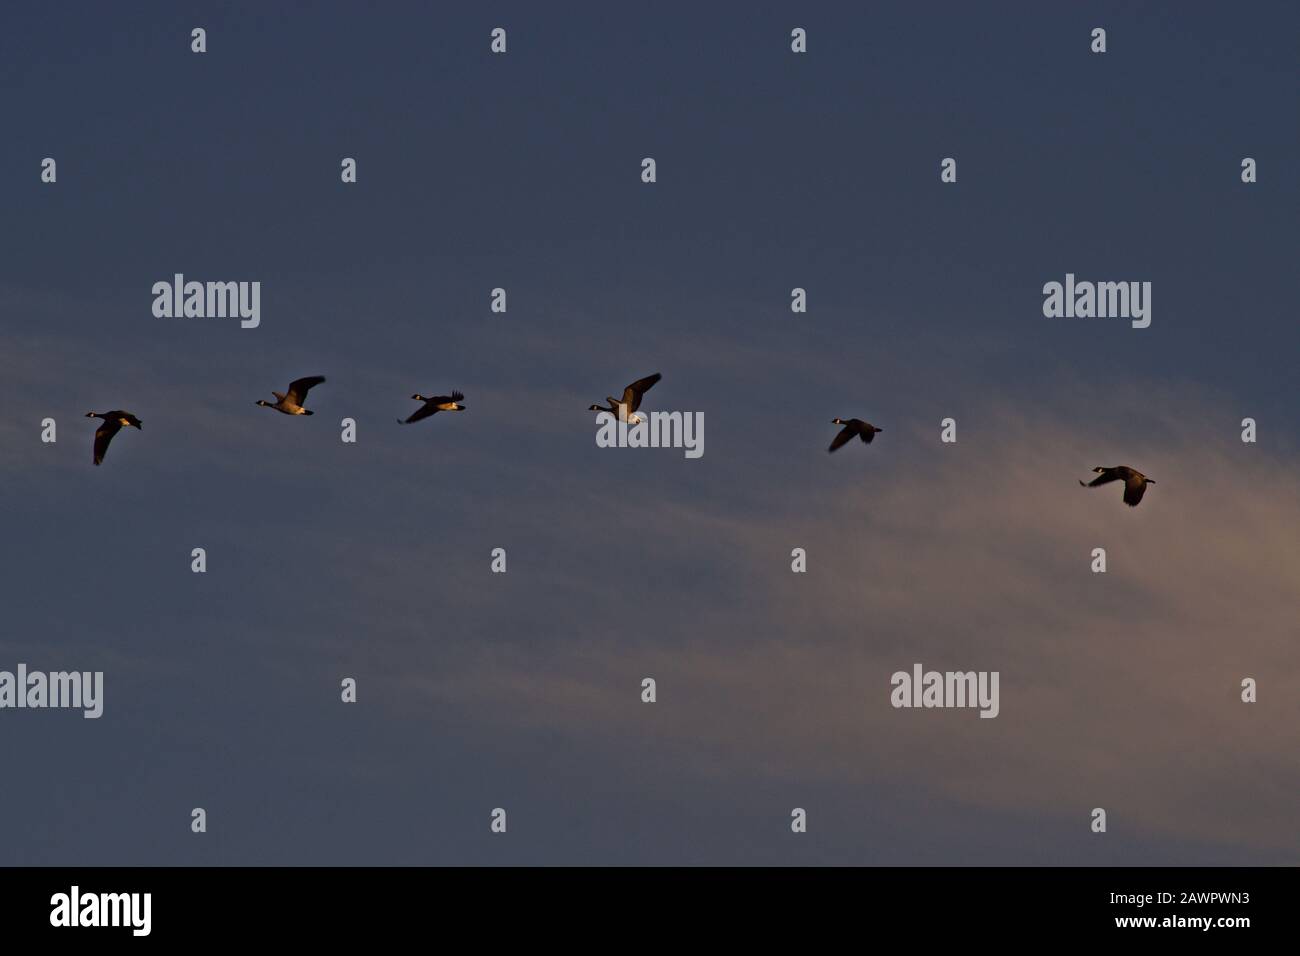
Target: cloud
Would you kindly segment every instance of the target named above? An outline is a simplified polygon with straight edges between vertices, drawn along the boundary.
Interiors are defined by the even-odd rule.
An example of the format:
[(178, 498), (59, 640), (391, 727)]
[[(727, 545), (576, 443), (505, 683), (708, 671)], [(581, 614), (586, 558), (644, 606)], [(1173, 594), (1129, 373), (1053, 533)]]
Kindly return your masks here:
[[(647, 513), (621, 512), (611, 536), (638, 540), (634, 575), (677, 556), (684, 534), (727, 570), (709, 594), (688, 595), (669, 612), (617, 585), (570, 594), (595, 629), (550, 634), (544, 655), (514, 654), (508, 643), (489, 645), (429, 672), (394, 676), (393, 684), (521, 726), (544, 726), (575, 739), (599, 738), (618, 761), (620, 739), (636, 731), (640, 677), (658, 680), (657, 731), (677, 739), (671, 769), (722, 778), (759, 770), (775, 778), (863, 787), (883, 777), (921, 797), (966, 804), (974, 827), (982, 814), (1008, 811), (1046, 819), (1062, 833), (1085, 830), (1093, 806), (1106, 807), (1115, 834), (1254, 851), (1263, 859), (1300, 859), (1294, 812), (1299, 668), (1294, 610), (1300, 605), (1300, 506), (1294, 482), (1295, 461), (1238, 441), (1235, 432), (1208, 437), (1189, 396), (1155, 395), (1177, 411), (1147, 435), (1130, 426), (1098, 437), (1076, 413), (1008, 405), (969, 410), (962, 420), (998, 422), (982, 442), (942, 447), (934, 434), (897, 435), (817, 464), (806, 487), (768, 495), (762, 518), (715, 515), (682, 502), (660, 502)], [(937, 669), (1000, 670), (1003, 708), (997, 720), (979, 720), (973, 711), (905, 711), (888, 706), (889, 675), (918, 661)], [(1080, 489), (1091, 465), (1132, 463), (1158, 480), (1138, 509), (1123, 506), (1118, 488)], [(790, 574), (788, 553), (794, 545), (808, 549), (809, 573)], [(1260, 702), (1242, 704), (1239, 681), (1248, 675), (1260, 682)], [(1092, 548), (1107, 548), (1108, 573), (1090, 572)], [(583, 516), (559, 514), (557, 527), (580, 528)], [(748, 583), (741, 596), (725, 581), (732, 575)]]
[[(758, 775), (793, 788), (812, 783), (865, 795), (886, 779), (922, 820), (949, 827), (957, 805), (969, 826), (1009, 813), (1048, 829), (1062, 847), (1104, 805), (1115, 836), (1203, 846), (1201, 861), (1300, 859), (1291, 795), (1297, 787), (1295, 608), (1300, 605), (1296, 452), (1265, 423), (1263, 444), (1241, 444), (1232, 399), (1182, 385), (1107, 390), (1103, 408), (1088, 400), (1093, 385), (1059, 374), (1048, 398), (1009, 382), (1000, 399), (927, 400), (953, 368), (882, 368), (862, 404), (859, 362), (794, 364), (781, 395), (731, 403), (767, 365), (741, 361), (666, 376), (655, 407), (702, 407), (709, 418), (709, 452), (698, 463), (645, 451), (596, 449), (586, 403), (614, 387), (607, 364), (640, 375), (645, 358), (602, 364), (589, 348), (569, 357), (553, 383), (452, 382), (472, 397), (464, 418), (386, 429), (426, 373), (360, 363), (319, 398), (332, 416), (360, 408), (361, 445), (342, 446), (329, 417), (279, 421), (229, 385), (248, 372), (224, 345), (201, 366), (167, 360), (165, 342), (118, 351), (109, 363), (73, 340), (11, 336), (4, 354), (19, 412), (4, 423), (5, 464), (26, 470), (50, 450), (16, 424), (69, 397), (67, 381), (93, 383), (98, 394), (144, 394), (151, 445), (135, 448), (135, 473), (182, 488), (223, 489), (192, 515), (177, 502), (149, 505), (164, 527), (183, 520), (203, 535), (236, 613), (228, 653), (250, 648), (270, 671), (359, 674), (369, 697), (410, 731), (434, 708), (480, 728), (555, 735), (678, 795), (690, 780), (734, 781)], [(937, 669), (999, 670), (1002, 714), (990, 722), (968, 712), (892, 710), (888, 675), (917, 661)], [(1117, 488), (1079, 489), (1093, 465), (1133, 464), (1158, 480), (1138, 509), (1124, 508)], [(826, 455), (830, 414), (864, 414), (887, 429), (873, 445)], [(640, 679), (657, 678), (652, 748), (628, 752), (627, 739), (646, 739)], [(157, 612), (161, 633), (185, 633), (188, 610)], [(938, 443), (940, 412), (958, 418), (958, 444)], [(488, 576), (489, 549), (508, 548), (510, 573)], [(790, 549), (808, 550), (809, 574), (790, 574)], [(1258, 679), (1260, 703), (1239, 702), (1239, 681)], [(845, 409), (781, 396), (850, 396)], [(1107, 548), (1109, 572), (1090, 573), (1092, 548)], [(65, 467), (87, 470), (88, 435)], [(123, 471), (116, 495), (147, 495)], [(702, 333), (703, 354), (723, 354), (725, 343)], [(547, 338), (530, 332), (519, 347), (543, 352)], [(595, 390), (557, 384), (591, 377)]]

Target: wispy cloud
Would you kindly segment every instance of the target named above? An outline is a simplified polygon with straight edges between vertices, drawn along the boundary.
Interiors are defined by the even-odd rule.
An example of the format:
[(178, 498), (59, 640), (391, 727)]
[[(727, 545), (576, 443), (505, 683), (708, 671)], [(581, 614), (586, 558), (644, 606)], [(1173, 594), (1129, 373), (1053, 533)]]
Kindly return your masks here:
[[(1105, 806), (1116, 829), (1300, 858), (1294, 807), (1300, 664), (1293, 610), (1300, 605), (1300, 556), (1293, 531), (1300, 523), (1293, 462), (1224, 435), (1209, 441), (1195, 416), (1180, 415), (1152, 437), (1126, 431), (1087, 436), (1079, 416), (993, 405), (965, 417), (1001, 423), (979, 446), (929, 447), (903, 465), (886, 442), (853, 459), (843, 455), (816, 494), (772, 494), (764, 521), (712, 515), (672, 501), (623, 520), (611, 535), (638, 541), (629, 575), (647, 574), (678, 545), (683, 527), (697, 528), (711, 559), (748, 583), (738, 601), (724, 584), (713, 600), (682, 600), (671, 613), (629, 592), (614, 579), (579, 596), (586, 619), (625, 622), (626, 630), (552, 631), (539, 613), (548, 640), (544, 659), (489, 644), (432, 668), (389, 675), (394, 684), (510, 722), (546, 726), (575, 738), (602, 738), (616, 755), (617, 741), (636, 727), (635, 695), (641, 675), (660, 682), (659, 730), (678, 738), (680, 759), (702, 775), (763, 771), (789, 781), (820, 779), (860, 786), (885, 774), (899, 786), (966, 803), (973, 814), (1011, 809), (1049, 817), (1064, 829), (1084, 827), (1091, 807)], [(888, 706), (889, 675), (918, 661), (940, 669), (988, 669), (1002, 672), (1002, 715), (992, 722), (969, 713), (896, 711)], [(1159, 481), (1138, 509), (1125, 508), (1115, 488), (1083, 490), (1075, 483), (1094, 464), (1116, 464), (1116, 448)], [(809, 574), (789, 573), (789, 552), (794, 545), (808, 549)], [(1239, 702), (1241, 678), (1260, 681), (1260, 703)], [(1090, 573), (1093, 547), (1107, 548), (1109, 571)], [(582, 527), (581, 514), (558, 515), (564, 528)], [(658, 628), (647, 640), (637, 618)]]

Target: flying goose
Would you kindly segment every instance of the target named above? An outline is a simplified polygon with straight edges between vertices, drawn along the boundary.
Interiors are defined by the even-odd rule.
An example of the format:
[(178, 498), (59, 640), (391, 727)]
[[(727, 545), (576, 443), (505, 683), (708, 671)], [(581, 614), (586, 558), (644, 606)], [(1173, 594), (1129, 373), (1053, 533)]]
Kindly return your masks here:
[(873, 439), (875, 434), (884, 430), (857, 418), (846, 420), (837, 417), (830, 423), (844, 426), (840, 432), (836, 435), (827, 451), (832, 453), (853, 439), (853, 437), (860, 437), (864, 443), (870, 443)]
[(643, 395), (661, 379), (661, 373), (655, 373), (630, 384), (625, 388), (621, 402), (611, 396), (607, 396), (608, 408), (595, 403), (588, 408), (592, 411), (605, 411), (620, 417), (620, 407), (624, 408), (627, 421), (632, 424), (638, 424), (643, 420), (639, 417), (631, 414), (639, 409)]
[(1118, 480), (1123, 480), (1125, 484), (1123, 500), (1129, 507), (1136, 507), (1142, 499), (1147, 485), (1156, 483), (1136, 470), (1128, 466), (1121, 465), (1113, 467), (1097, 467), (1092, 470), (1099, 476), (1087, 484), (1082, 481), (1079, 482), (1081, 486), (1094, 487)]
[(261, 399), (255, 403), (259, 406), (268, 407), (289, 415), (313, 415), (312, 411), (301, 406), (311, 388), (326, 381), (323, 376), (312, 376), (298, 379), (291, 382), (287, 394), (282, 394), (273, 390), (272, 394), (279, 400), (275, 403), (269, 403)]
[(405, 420), (397, 420), (402, 424), (409, 424), (431, 416), (440, 411), (464, 411), (467, 407), (458, 403), (464, 399), (464, 395), (458, 391), (453, 391), (450, 396), (445, 395), (426, 397), (418, 393), (411, 396), (413, 400), (424, 402), (425, 403)]
[(141, 421), (131, 413), (121, 410), (113, 410), (103, 413), (87, 412), (86, 417), (98, 418), (103, 419), (103, 424), (98, 427), (95, 433), (93, 452), (93, 463), (97, 466), (101, 464), (108, 446), (112, 439), (123, 426), (129, 426), (141, 430)]

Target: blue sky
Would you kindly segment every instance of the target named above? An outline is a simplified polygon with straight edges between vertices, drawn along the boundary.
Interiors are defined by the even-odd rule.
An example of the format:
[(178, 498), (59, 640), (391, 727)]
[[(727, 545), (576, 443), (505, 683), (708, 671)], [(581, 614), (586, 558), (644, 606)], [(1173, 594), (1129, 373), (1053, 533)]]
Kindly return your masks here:
[[(1297, 13), (1293, 5), (831, 4), (493, 6), (395, 4), (62, 6), (0, 13), (5, 126), (0, 172), (9, 242), (0, 270), (0, 457), (6, 549), (0, 668), (105, 670), (105, 716), (0, 711), (0, 741), (14, 771), (1, 797), (0, 863), (1295, 863), (1297, 526), (1294, 277)], [(704, 413), (706, 454), (596, 449), (589, 405), (652, 370), (664, 373), (646, 406)], [(1002, 715), (890, 710), (888, 675), (914, 663), (1002, 672)], [(262, 324), (153, 318), (151, 285), (173, 275), (262, 282)], [(1065, 277), (1153, 282), (1153, 325), (1042, 317), (1042, 285)], [(1093, 465), (1125, 462), (1158, 479), (1140, 509), (1075, 484)], [(311, 419), (284, 418), (252, 404), (304, 374), (324, 374)], [(144, 420), (92, 468), (89, 411), (121, 407)], [(468, 412), (398, 429), (413, 392), (465, 391)], [(826, 455), (835, 416), (861, 416), (887, 429), (873, 444)], [(1088, 833), (1091, 807), (1108, 807), (1111, 832)], [(1245, 675), (1260, 679), (1258, 705), (1235, 699)], [(492, 27), (509, 30), (509, 54), (487, 52)], [(488, 833), (489, 810), (509, 810), (507, 836)], [(809, 834), (789, 834), (793, 806), (809, 809)], [(1110, 552), (1107, 576), (1087, 572), (1094, 546)], [(791, 27), (808, 29), (809, 54), (789, 53)], [(1107, 28), (1109, 53), (1088, 53), (1091, 27)], [(359, 703), (338, 702), (341, 677), (359, 680)], [(639, 703), (641, 677), (659, 680), (659, 703)], [(958, 158), (958, 184), (938, 182), (942, 157)], [(358, 158), (358, 184), (338, 182), (343, 156)], [(809, 574), (788, 572), (794, 546), (809, 550)], [(492, 548), (508, 549), (508, 574), (488, 573)], [(208, 54), (188, 51), (193, 26), (208, 29)], [(1241, 157), (1259, 161), (1259, 183), (1240, 183)], [(793, 286), (809, 290), (806, 316), (788, 310)], [(43, 157), (58, 159), (58, 184), (38, 182)], [(194, 806), (209, 811), (209, 833), (188, 832)], [(958, 444), (937, 441), (945, 416), (958, 419)], [(505, 316), (487, 310), (495, 286), (509, 290)], [(343, 416), (358, 420), (358, 443), (338, 441)], [(1258, 445), (1239, 442), (1245, 416), (1259, 421)], [(639, 182), (642, 157), (657, 158), (658, 183)], [(210, 571), (190, 574), (190, 549), (202, 546)], [(58, 420), (58, 443), (39, 442), (44, 417)]]

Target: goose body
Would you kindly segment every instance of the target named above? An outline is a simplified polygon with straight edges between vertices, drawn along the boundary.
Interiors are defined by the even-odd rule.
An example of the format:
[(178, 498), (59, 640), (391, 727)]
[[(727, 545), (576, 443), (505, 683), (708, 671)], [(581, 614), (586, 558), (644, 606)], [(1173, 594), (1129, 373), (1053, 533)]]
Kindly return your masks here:
[[(626, 420), (633, 425), (641, 422), (640, 417), (632, 414), (639, 409), (644, 393), (662, 378), (661, 373), (655, 373), (630, 384), (625, 388), (622, 399), (616, 399), (612, 396), (607, 396), (608, 407), (595, 404), (589, 406), (589, 411), (602, 411), (609, 412), (619, 417), (626, 414)], [(625, 410), (620, 415), (620, 409)]]
[(314, 413), (302, 406), (308, 392), (311, 388), (324, 382), (325, 378), (321, 376), (312, 376), (298, 379), (291, 382), (287, 393), (271, 392), (278, 399), (274, 404), (259, 399), (256, 404), (263, 407), (269, 407), (288, 415), (310, 415)]
[(418, 393), (411, 396), (413, 400), (425, 403), (405, 420), (397, 420), (402, 424), (409, 424), (431, 416), (441, 411), (464, 411), (467, 407), (458, 403), (464, 399), (464, 395), (458, 391), (454, 391), (449, 395), (426, 397)]
[(831, 423), (844, 426), (837, 434), (828, 448), (828, 452), (833, 452), (845, 445), (855, 437), (859, 437), (864, 443), (870, 443), (873, 439), (875, 434), (884, 430), (857, 418), (846, 420), (837, 417)]
[(1148, 484), (1155, 484), (1154, 480), (1148, 478), (1140, 472), (1128, 466), (1122, 465), (1111, 467), (1098, 466), (1092, 470), (1098, 475), (1093, 481), (1087, 483), (1080, 481), (1080, 486), (1095, 487), (1119, 480), (1124, 482), (1123, 502), (1131, 507), (1136, 507), (1141, 500)]
[(98, 427), (95, 433), (93, 449), (93, 463), (97, 466), (101, 464), (110, 442), (120, 429), (125, 426), (142, 430), (140, 420), (131, 413), (121, 410), (113, 410), (103, 413), (87, 412), (86, 417), (98, 418), (103, 420), (103, 424)]

